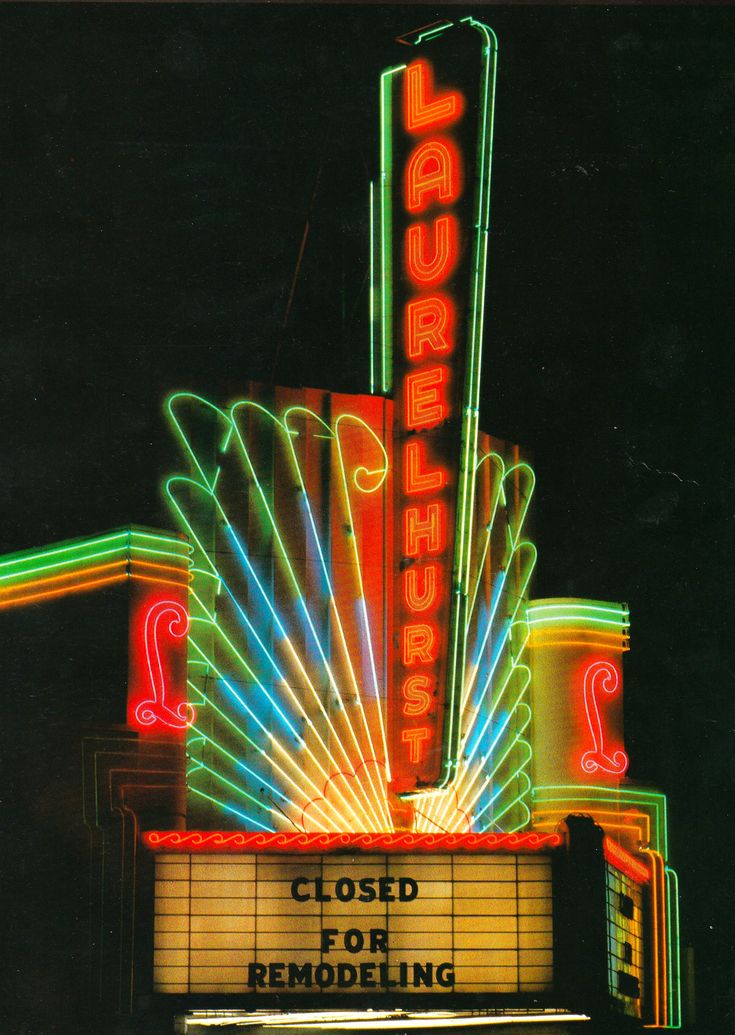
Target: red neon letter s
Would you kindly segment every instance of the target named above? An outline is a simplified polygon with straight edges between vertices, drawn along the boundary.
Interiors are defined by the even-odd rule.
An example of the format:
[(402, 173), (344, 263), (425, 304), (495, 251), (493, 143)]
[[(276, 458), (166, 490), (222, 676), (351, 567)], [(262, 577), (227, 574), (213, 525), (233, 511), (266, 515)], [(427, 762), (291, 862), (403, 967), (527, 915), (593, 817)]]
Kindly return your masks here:
[(402, 711), (404, 716), (419, 717), (427, 714), (431, 706), (432, 696), (428, 689), (430, 685), (430, 679), (425, 675), (412, 675), (405, 680), (402, 689), (402, 693), (404, 701)]
[(411, 224), (406, 231), (405, 244), (405, 259), (407, 273), (414, 282), (423, 286), (432, 286), (449, 277), (453, 271), (458, 257), (458, 226), (456, 217), (448, 214), (435, 218), (431, 225), (421, 222)]
[(463, 113), (463, 98), (457, 90), (449, 90), (439, 94), (434, 94), (434, 78), (431, 64), (423, 59), (418, 59), (407, 66), (404, 76), (404, 125), (407, 132), (417, 133), (438, 125), (446, 125), (454, 121)]
[(461, 190), (461, 169), (459, 152), (452, 140), (436, 138), (425, 141), (417, 145), (407, 161), (405, 176), (405, 203), (408, 211), (417, 213), (424, 211), (432, 200), (445, 204), (451, 204), (458, 198)]
[(405, 328), (406, 351), (409, 359), (417, 360), (424, 358), (428, 349), (440, 353), (451, 351), (454, 344), (453, 332), (454, 316), (454, 307), (451, 299), (443, 295), (431, 295), (409, 302), (406, 307)]

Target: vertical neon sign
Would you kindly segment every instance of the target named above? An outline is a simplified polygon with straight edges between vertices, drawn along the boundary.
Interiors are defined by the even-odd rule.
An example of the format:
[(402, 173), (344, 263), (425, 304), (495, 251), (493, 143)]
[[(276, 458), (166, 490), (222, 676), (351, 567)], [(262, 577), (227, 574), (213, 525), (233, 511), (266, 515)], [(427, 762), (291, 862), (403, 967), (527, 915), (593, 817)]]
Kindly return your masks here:
[(404, 41), (414, 46), (426, 43), (428, 53), (382, 75), (382, 125), (380, 301), (381, 371), (373, 380), (389, 390), (384, 373), (390, 367), (397, 415), (393, 435), (394, 513), (392, 682), (390, 688), (392, 790), (403, 795), (446, 785), (454, 777), (459, 747), (459, 709), (464, 668), (470, 527), (474, 488), (472, 476), (476, 447), (488, 205), (491, 113), (496, 51), (494, 39), (486, 28), (467, 18), (454, 27), (448, 23)]

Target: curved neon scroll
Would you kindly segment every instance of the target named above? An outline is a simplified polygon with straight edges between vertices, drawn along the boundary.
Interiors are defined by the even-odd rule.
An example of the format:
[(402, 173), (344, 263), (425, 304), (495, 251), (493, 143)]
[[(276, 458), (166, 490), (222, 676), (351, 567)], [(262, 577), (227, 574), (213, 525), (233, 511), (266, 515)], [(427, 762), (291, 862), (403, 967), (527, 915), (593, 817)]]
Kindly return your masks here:
[(149, 684), (152, 697), (140, 701), (135, 708), (135, 720), (143, 726), (150, 726), (161, 723), (173, 729), (182, 730), (192, 725), (195, 718), (194, 706), (186, 702), (181, 702), (173, 707), (166, 702), (166, 684), (161, 657), (161, 626), (168, 623), (167, 634), (177, 639), (185, 638), (189, 629), (189, 617), (183, 605), (173, 600), (162, 600), (153, 604), (146, 613), (144, 623), (144, 645)]
[(608, 755), (605, 750), (605, 737), (597, 699), (600, 692), (612, 697), (617, 691), (621, 682), (618, 669), (609, 661), (596, 661), (588, 666), (584, 673), (583, 689), (585, 710), (593, 748), (584, 752), (580, 761), (584, 773), (593, 774), (600, 771), (617, 776), (623, 776), (629, 765), (629, 759), (624, 750), (618, 748)]

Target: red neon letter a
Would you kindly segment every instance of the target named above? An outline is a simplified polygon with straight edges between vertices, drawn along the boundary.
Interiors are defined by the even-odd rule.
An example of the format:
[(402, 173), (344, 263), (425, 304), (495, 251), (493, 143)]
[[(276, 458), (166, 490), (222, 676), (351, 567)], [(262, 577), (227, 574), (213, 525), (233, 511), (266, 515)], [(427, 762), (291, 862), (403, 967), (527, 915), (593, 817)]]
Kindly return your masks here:
[(461, 190), (461, 172), (460, 155), (454, 143), (447, 138), (426, 139), (417, 145), (407, 161), (405, 175), (405, 204), (408, 212), (423, 212), (433, 200), (446, 205), (452, 204), (459, 197)]

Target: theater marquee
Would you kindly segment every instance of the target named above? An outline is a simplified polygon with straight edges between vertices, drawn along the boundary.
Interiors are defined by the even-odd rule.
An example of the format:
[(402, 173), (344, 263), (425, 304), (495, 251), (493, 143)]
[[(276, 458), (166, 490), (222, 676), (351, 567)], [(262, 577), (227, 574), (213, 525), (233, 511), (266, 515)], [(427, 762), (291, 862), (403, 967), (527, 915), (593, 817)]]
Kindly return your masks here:
[(156, 857), (154, 977), (156, 991), (167, 993), (392, 993), (538, 993), (552, 990), (551, 855), (532, 852), (477, 854), (441, 853), (312, 854), (163, 852)]

